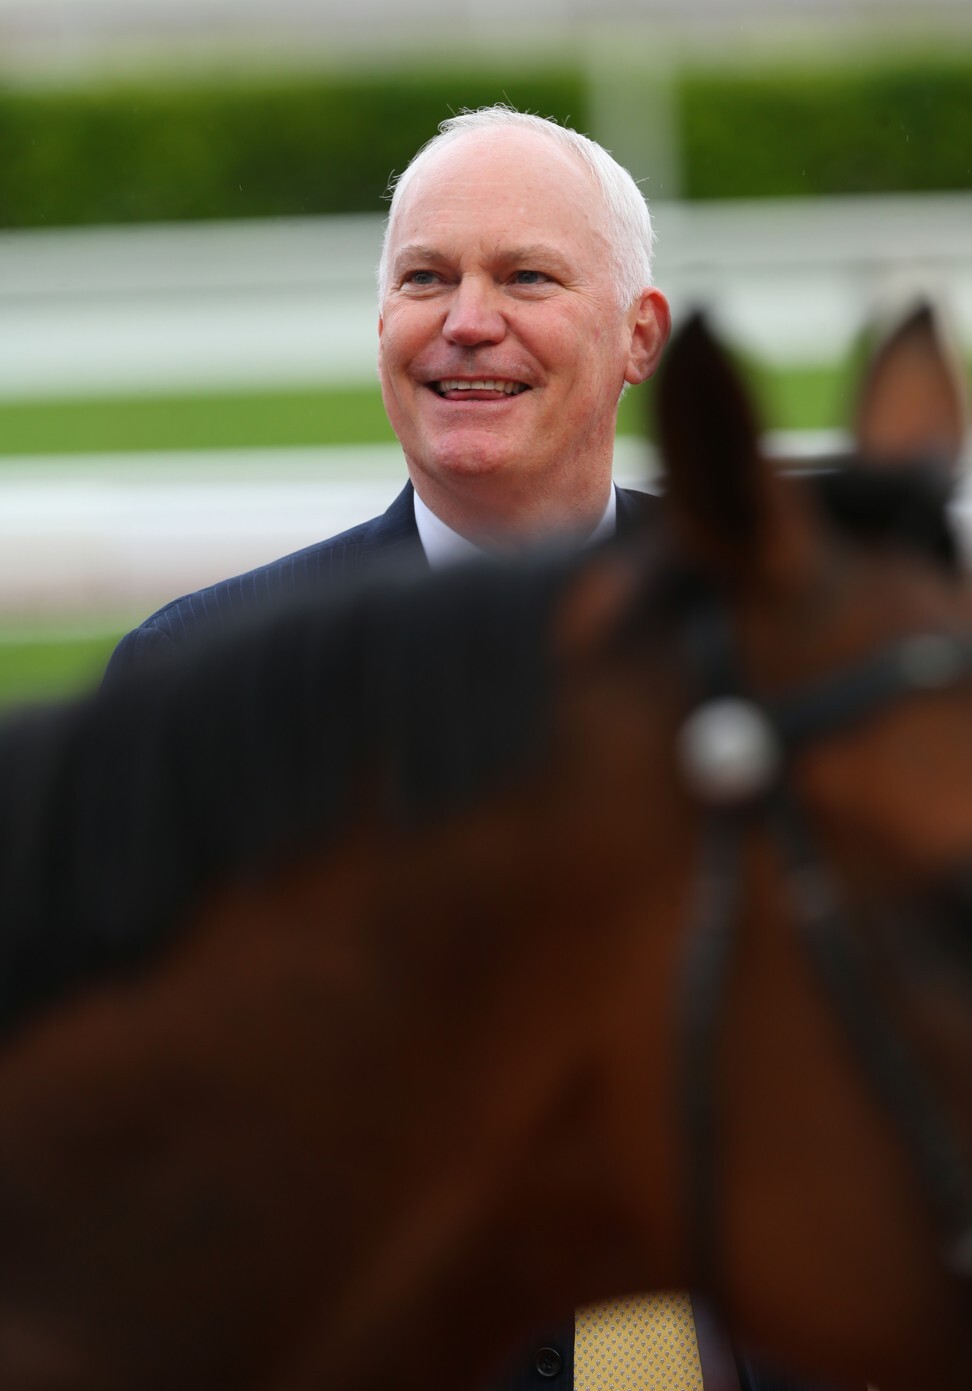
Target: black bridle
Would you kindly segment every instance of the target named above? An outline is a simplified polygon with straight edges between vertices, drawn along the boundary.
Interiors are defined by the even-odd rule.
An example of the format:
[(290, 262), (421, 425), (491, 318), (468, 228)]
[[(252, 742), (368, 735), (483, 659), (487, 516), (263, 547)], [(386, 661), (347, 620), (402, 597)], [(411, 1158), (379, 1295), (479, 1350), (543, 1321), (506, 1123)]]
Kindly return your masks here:
[(695, 603), (685, 629), (687, 653), (703, 697), (679, 736), (682, 767), (695, 797), (704, 807), (701, 861), (682, 981), (680, 1094), (683, 1099), (688, 1168), (687, 1211), (693, 1268), (698, 1286), (719, 1300), (723, 1290), (718, 1193), (720, 1126), (715, 1072), (742, 877), (743, 837), (756, 816), (769, 828), (777, 844), (796, 927), (820, 982), (874, 1087), (910, 1149), (942, 1233), (942, 1258), (950, 1270), (966, 1279), (972, 1278), (972, 1172), (944, 1114), (910, 1052), (889, 1023), (869, 982), (834, 874), (828, 869), (787, 774), (792, 755), (805, 745), (900, 700), (956, 683), (972, 675), (972, 639), (945, 632), (909, 636), (806, 688), (769, 703), (752, 700), (738, 674), (729, 615), (715, 597), (709, 593)]

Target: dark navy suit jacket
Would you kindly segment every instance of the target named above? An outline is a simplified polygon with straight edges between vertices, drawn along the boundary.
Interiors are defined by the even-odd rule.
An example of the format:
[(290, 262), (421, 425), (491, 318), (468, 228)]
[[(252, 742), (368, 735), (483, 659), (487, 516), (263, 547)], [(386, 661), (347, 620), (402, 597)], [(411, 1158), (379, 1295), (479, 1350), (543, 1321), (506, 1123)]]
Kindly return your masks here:
[[(377, 569), (428, 568), (415, 520), (412, 486), (409, 482), (383, 514), (339, 534), (260, 567), (173, 600), (124, 637), (111, 657), (105, 679), (109, 683), (130, 667), (165, 658), (209, 632), (239, 622), (246, 613), (263, 605), (278, 605), (298, 596)], [(696, 1303), (696, 1324), (706, 1390), (721, 1391), (824, 1391), (757, 1369), (740, 1355), (734, 1357), (709, 1309)], [(574, 1325), (572, 1320), (534, 1340), (510, 1368), (491, 1382), (491, 1391), (569, 1391), (573, 1384)], [(643, 520), (652, 518), (659, 501), (651, 495), (618, 488), (617, 493), (617, 532), (629, 535)], [(457, 1385), (461, 1391), (462, 1369), (457, 1369)]]
[[(171, 653), (193, 639), (195, 634), (234, 623), (253, 607), (280, 604), (300, 594), (383, 567), (427, 566), (414, 516), (413, 489), (409, 482), (383, 514), (337, 535), (245, 573), (178, 598), (163, 607), (122, 639), (109, 662), (106, 679), (110, 680), (130, 666)], [(636, 526), (639, 518), (655, 510), (658, 500), (646, 494), (617, 489), (617, 523), (621, 534)]]

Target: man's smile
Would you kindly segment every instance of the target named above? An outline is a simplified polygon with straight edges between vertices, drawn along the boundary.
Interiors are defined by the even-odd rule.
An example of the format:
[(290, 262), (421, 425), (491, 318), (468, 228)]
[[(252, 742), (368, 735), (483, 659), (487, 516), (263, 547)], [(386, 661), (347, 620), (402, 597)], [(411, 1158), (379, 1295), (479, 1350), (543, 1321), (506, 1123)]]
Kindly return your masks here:
[(427, 383), (440, 397), (455, 400), (468, 393), (476, 393), (475, 400), (501, 399), (519, 394), (530, 388), (524, 383), (508, 379), (486, 378), (466, 379), (447, 378)]

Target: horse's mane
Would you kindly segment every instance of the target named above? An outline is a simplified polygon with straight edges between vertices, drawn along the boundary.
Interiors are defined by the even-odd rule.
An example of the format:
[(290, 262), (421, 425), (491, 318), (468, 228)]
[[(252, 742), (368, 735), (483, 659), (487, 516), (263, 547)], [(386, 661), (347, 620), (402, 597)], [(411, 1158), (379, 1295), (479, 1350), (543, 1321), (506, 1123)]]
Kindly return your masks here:
[(0, 1031), (29, 1007), (84, 977), (137, 964), (167, 937), (206, 885), (259, 872), (283, 852), (324, 844), (367, 799), (379, 816), (407, 823), (447, 813), (540, 753), (548, 674), (548, 616), (577, 559), (551, 554), (506, 567), (485, 564), (458, 567), (445, 576), (386, 576), (258, 614), (238, 629), (215, 635), (185, 658), (138, 671), (96, 696), (59, 710), (26, 714), (0, 728)]
[[(584, 559), (551, 551), (510, 566), (470, 565), (442, 575), (388, 576), (307, 596), (282, 610), (257, 614), (238, 630), (217, 634), (182, 660), (138, 671), (97, 695), (57, 710), (28, 712), (0, 727), (0, 1033), (27, 1011), (90, 977), (135, 967), (166, 942), (206, 886), (258, 873), (285, 852), (323, 845), (365, 804), (379, 816), (406, 824), (448, 813), (541, 755), (551, 674), (548, 619), (565, 584)], [(842, 527), (867, 538), (887, 533), (955, 561), (940, 497), (918, 479), (826, 475), (821, 494)], [(651, 546), (651, 538), (639, 535), (628, 544)]]

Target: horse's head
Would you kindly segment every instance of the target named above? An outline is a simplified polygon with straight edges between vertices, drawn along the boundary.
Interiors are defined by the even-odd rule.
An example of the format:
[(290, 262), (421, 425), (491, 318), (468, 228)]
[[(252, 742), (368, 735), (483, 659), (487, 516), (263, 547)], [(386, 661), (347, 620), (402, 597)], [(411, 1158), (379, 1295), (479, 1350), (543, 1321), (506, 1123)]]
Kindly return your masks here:
[[(840, 1340), (843, 1317), (887, 1359), (859, 1370), (884, 1385), (967, 1385), (972, 1365), (972, 598), (966, 577), (914, 546), (910, 523), (928, 499), (897, 489), (890, 530), (867, 524), (869, 490), (879, 511), (884, 464), (927, 457), (934, 462), (957, 452), (964, 430), (935, 364), (926, 316), (920, 316), (877, 357), (861, 400), (859, 466), (871, 472), (857, 495), (863, 530), (835, 524), (814, 481), (789, 477), (762, 457), (754, 410), (736, 373), (699, 318), (690, 322), (670, 348), (657, 397), (675, 569), (682, 576), (663, 618), (681, 656), (686, 706), (671, 804), (657, 812), (677, 822), (682, 797), (694, 811), (697, 845), (693, 937), (684, 976), (685, 1067), (678, 1096), (693, 1154), (685, 1197), (696, 1248), (690, 1278), (715, 1283), (752, 1340), (772, 1343), (787, 1308), (817, 1307), (819, 1346)], [(844, 1308), (833, 1300), (838, 1283), (848, 1292)], [(767, 1287), (775, 1315), (765, 1319)]]

